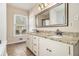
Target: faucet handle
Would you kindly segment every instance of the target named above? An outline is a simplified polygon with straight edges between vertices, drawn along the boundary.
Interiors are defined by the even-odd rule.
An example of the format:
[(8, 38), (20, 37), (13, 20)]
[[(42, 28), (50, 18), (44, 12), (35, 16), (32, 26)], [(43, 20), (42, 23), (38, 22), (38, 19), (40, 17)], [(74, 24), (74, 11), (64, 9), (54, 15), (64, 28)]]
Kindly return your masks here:
[(58, 28), (56, 31), (56, 35), (62, 35), (62, 33)]

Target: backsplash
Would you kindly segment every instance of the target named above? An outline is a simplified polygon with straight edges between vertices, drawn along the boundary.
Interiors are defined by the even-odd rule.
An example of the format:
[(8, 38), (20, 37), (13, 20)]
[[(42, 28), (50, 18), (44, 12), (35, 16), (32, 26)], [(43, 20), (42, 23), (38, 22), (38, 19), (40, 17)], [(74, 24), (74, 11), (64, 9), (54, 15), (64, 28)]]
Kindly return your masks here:
[(79, 33), (73, 32), (63, 32), (63, 35), (66, 35), (75, 37), (79, 37)]
[[(72, 36), (75, 37), (79, 37), (79, 33), (77, 32), (62, 32), (62, 35)], [(47, 31), (43, 30), (45, 31), (41, 30), (38, 30), (39, 32), (51, 34), (56, 34), (56, 31)]]

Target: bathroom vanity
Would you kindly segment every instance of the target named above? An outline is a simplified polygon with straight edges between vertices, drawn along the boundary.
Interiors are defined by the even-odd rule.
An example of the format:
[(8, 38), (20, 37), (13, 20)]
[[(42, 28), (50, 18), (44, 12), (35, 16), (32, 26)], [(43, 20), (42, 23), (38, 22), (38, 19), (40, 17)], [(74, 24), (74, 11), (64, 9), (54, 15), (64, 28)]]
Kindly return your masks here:
[(60, 3), (58, 4), (56, 4), (51, 7), (46, 9), (42, 11), (36, 15), (35, 14), (35, 19), (36, 23), (35, 21), (36, 28), (34, 29), (38, 30), (42, 30), (45, 31), (43, 30), (52, 31), (56, 31), (56, 29), (61, 29), (59, 30), (64, 31), (66, 28), (66, 30), (70, 30), (70, 31), (66, 31), (66, 32), (70, 32), (68, 33), (68, 35), (65, 35), (59, 36), (54, 33), (51, 34), (51, 31), (50, 33), (44, 32), (35, 32), (27, 33), (27, 46), (35, 55), (40, 56), (79, 56), (79, 32), (77, 37), (72, 35), (72, 36), (69, 34), (71, 32), (72, 32), (74, 31), (71, 31), (72, 29), (69, 29), (69, 27), (72, 28), (73, 25), (71, 25), (73, 24), (67, 21), (71, 21), (70, 18), (67, 17), (71, 16), (69, 14), (71, 9), (68, 8), (72, 5), (68, 4), (64, 4)]
[(74, 37), (76, 38), (67, 36), (57, 37), (56, 35), (52, 35), (52, 38), (51, 36), (50, 38), (51, 34), (47, 35), (49, 34), (46, 35), (46, 33), (28, 33), (30, 34), (26, 34), (28, 35), (27, 40), (27, 46), (35, 55), (40, 56), (78, 56), (79, 54), (79, 44), (78, 40), (79, 38), (78, 38)]

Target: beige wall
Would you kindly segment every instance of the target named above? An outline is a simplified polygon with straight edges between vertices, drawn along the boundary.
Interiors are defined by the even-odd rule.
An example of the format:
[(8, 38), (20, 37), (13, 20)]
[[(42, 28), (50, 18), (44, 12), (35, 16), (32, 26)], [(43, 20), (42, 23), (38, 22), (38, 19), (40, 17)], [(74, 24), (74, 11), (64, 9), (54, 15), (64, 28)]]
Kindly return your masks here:
[(8, 4), (7, 5), (7, 32), (8, 40), (8, 44), (15, 42), (18, 42), (18, 40), (16, 40), (16, 39), (13, 35), (13, 28), (14, 24), (13, 26), (14, 16), (16, 14), (20, 14), (21, 15), (28, 16), (28, 12), (19, 8), (14, 7)]
[[(65, 31), (65, 32), (79, 32), (79, 18), (78, 18), (78, 20), (75, 20), (75, 17), (77, 15), (79, 17), (79, 3), (71, 3), (71, 4), (69, 4), (69, 20), (68, 21), (69, 22), (68, 27), (45, 27), (45, 28), (37, 28), (38, 30), (56, 31), (56, 29), (60, 29), (61, 31)], [(37, 11), (35, 12), (35, 10), (37, 10), (36, 8), (34, 9), (32, 11), (30, 11), (30, 15), (33, 15), (34, 14), (35, 15), (35, 13), (38, 13), (39, 11), (37, 12)], [(33, 11), (34, 11), (34, 12)], [(30, 20), (31, 20), (31, 19)]]

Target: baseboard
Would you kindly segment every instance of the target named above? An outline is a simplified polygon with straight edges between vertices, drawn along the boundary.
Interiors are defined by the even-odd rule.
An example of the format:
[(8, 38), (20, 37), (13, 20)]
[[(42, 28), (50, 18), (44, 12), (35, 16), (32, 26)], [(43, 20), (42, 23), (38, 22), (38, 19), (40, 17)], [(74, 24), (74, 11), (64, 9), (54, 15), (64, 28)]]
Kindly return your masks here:
[(26, 48), (35, 56), (36, 56), (27, 46)]
[(17, 42), (9, 43), (6, 45), (18, 44), (27, 42), (25, 41), (21, 41), (23, 42)]

